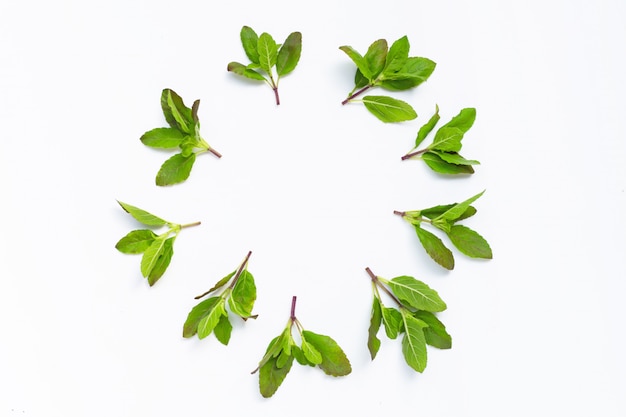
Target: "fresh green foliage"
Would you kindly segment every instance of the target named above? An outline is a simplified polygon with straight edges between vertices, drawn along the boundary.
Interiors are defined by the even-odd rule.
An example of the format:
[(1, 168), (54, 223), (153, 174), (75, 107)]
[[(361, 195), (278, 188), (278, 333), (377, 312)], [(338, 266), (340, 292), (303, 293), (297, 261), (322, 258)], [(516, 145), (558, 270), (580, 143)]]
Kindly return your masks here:
[[(377, 335), (382, 324), (388, 338), (395, 339), (402, 333), (402, 350), (406, 363), (417, 372), (424, 372), (427, 362), (427, 345), (442, 349), (451, 349), (451, 337), (447, 332), (442, 322), (436, 317), (435, 313), (443, 311), (448, 307), (436, 292), (424, 283), (410, 276), (400, 276), (388, 280), (375, 275), (370, 269), (365, 268), (371, 279), (374, 298), (373, 303), (367, 343), (371, 358), (374, 360), (379, 350), (381, 342)], [(385, 306), (381, 298), (381, 290), (389, 296), (396, 304), (396, 308)]]
[(155, 128), (143, 134), (140, 139), (146, 146), (162, 149), (177, 149), (181, 150), (163, 163), (156, 177), (156, 184), (160, 186), (171, 185), (185, 181), (189, 176), (197, 155), (207, 152), (211, 152), (219, 158), (221, 154), (211, 147), (200, 135), (200, 124), (198, 116), (199, 100), (194, 101), (191, 109), (186, 107), (181, 97), (174, 91), (166, 88), (162, 91), (161, 104), (165, 118), (170, 127)]
[(462, 146), (461, 141), (466, 133), (472, 126), (475, 120), (476, 112), (474, 108), (463, 108), (458, 115), (454, 117), (447, 123), (438, 129), (431, 144), (421, 150), (415, 151), (434, 128), (439, 120), (439, 108), (436, 106), (436, 111), (429, 121), (420, 128), (417, 135), (413, 149), (408, 153), (402, 157), (402, 160), (419, 157), (433, 170), (439, 173), (448, 174), (470, 174), (474, 173), (473, 165), (480, 164), (475, 160), (468, 160), (459, 154)]
[[(386, 39), (380, 39), (372, 43), (364, 56), (350, 46), (341, 46), (339, 49), (346, 53), (357, 66), (355, 77), (355, 86), (343, 103), (355, 102), (357, 97), (373, 87), (379, 87), (392, 91), (398, 91), (411, 89), (426, 81), (435, 69), (436, 64), (428, 58), (416, 57), (409, 57), (410, 46), (407, 35), (395, 41), (389, 48)], [(406, 102), (388, 96), (365, 96), (361, 100), (367, 109), (379, 119), (384, 122), (400, 122), (415, 119), (417, 115), (413, 108)]]
[(158, 235), (151, 229), (140, 229), (132, 231), (118, 241), (115, 247), (122, 253), (131, 254), (143, 254), (140, 266), (142, 275), (147, 279), (150, 286), (154, 285), (157, 281), (163, 275), (170, 263), (173, 255), (173, 245), (176, 238), (182, 229), (200, 224), (200, 222), (185, 224), (178, 224), (167, 221), (144, 210), (131, 205), (118, 201), (121, 207), (134, 218), (141, 223), (152, 228), (161, 227), (167, 227), (166, 231)]
[(256, 298), (256, 288), (253, 276), (247, 269), (248, 261), (252, 252), (248, 252), (247, 256), (237, 269), (228, 274), (217, 282), (211, 289), (194, 299), (199, 299), (211, 294), (216, 294), (194, 306), (188, 315), (183, 327), (183, 337), (189, 338), (197, 334), (200, 340), (213, 333), (222, 344), (227, 345), (230, 339), (232, 328), (227, 307), (231, 312), (245, 320), (258, 317), (251, 314)]
[[(327, 374), (335, 377), (348, 375), (351, 371), (351, 366), (347, 357), (336, 341), (327, 336), (305, 330), (295, 315), (296, 296), (292, 300), (291, 315), (282, 333), (271, 341), (265, 353), (258, 366), (252, 373), (259, 371), (259, 384), (261, 395), (266, 398), (272, 396), (283, 382), (293, 363), (294, 357), (300, 365), (317, 366)], [(300, 344), (299, 347), (292, 334), (292, 329), (295, 324), (299, 334)]]
[(443, 267), (450, 270), (454, 269), (454, 258), (452, 253), (444, 244), (440, 238), (422, 227), (424, 223), (432, 226), (444, 232), (456, 248), (462, 253), (470, 257), (488, 259), (492, 259), (492, 251), (487, 241), (480, 234), (465, 226), (456, 223), (474, 215), (477, 211), (471, 204), (483, 195), (483, 191), (460, 203), (436, 206), (421, 210), (400, 212), (395, 210), (394, 213), (401, 216), (413, 226), (422, 245), (430, 257)]
[(227, 67), (228, 71), (249, 79), (266, 82), (274, 92), (276, 104), (280, 104), (278, 89), (280, 79), (294, 70), (300, 59), (302, 47), (302, 36), (300, 32), (294, 32), (290, 34), (282, 45), (278, 45), (269, 33), (262, 33), (259, 37), (253, 29), (247, 26), (243, 26), (240, 33), (241, 42), (246, 55), (251, 62), (246, 65), (236, 62), (230, 62)]

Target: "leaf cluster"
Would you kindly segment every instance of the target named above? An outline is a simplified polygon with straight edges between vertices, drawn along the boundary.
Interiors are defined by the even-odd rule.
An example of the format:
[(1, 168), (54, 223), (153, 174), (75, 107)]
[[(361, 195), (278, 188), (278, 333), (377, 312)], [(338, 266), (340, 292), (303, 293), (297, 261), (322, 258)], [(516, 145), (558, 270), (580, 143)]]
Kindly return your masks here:
[(141, 223), (152, 228), (159, 227), (167, 227), (166, 231), (157, 235), (153, 229), (140, 229), (131, 231), (117, 242), (115, 246), (120, 252), (128, 254), (143, 254), (140, 265), (142, 276), (146, 278), (150, 286), (154, 285), (162, 276), (168, 267), (174, 252), (173, 245), (176, 238), (182, 229), (191, 226), (199, 225), (199, 222), (182, 225), (167, 221), (144, 210), (126, 203), (118, 201), (121, 207), (134, 218)]
[[(442, 349), (451, 349), (452, 340), (442, 322), (436, 317), (435, 313), (444, 311), (447, 307), (436, 291), (424, 283), (409, 276), (400, 276), (388, 280), (375, 275), (370, 269), (366, 268), (371, 280), (374, 295), (367, 344), (373, 361), (379, 350), (381, 342), (377, 335), (382, 325), (388, 338), (395, 339), (402, 334), (402, 350), (406, 363), (417, 372), (423, 372), (427, 364), (427, 345)], [(383, 304), (379, 290), (383, 291), (395, 301), (397, 308), (388, 307)]]
[(462, 202), (436, 206), (420, 210), (402, 212), (396, 211), (394, 213), (401, 216), (414, 227), (420, 242), (430, 257), (440, 265), (449, 270), (454, 269), (454, 257), (450, 249), (446, 247), (440, 238), (421, 226), (426, 223), (444, 232), (459, 251), (467, 256), (474, 258), (492, 259), (492, 251), (487, 241), (478, 233), (466, 226), (457, 223), (474, 215), (477, 211), (471, 204), (483, 195), (483, 191)]
[(166, 120), (170, 127), (162, 127), (153, 129), (143, 134), (140, 139), (144, 145), (154, 148), (165, 149), (177, 149), (181, 151), (171, 157), (163, 163), (156, 177), (156, 185), (161, 186), (173, 185), (185, 181), (189, 176), (198, 154), (209, 152), (220, 158), (221, 154), (212, 148), (200, 135), (200, 122), (198, 116), (199, 100), (195, 101), (191, 108), (187, 107), (180, 96), (171, 89), (166, 88), (161, 93), (161, 106)]
[(192, 308), (183, 326), (183, 337), (190, 338), (197, 334), (199, 339), (203, 339), (212, 333), (222, 344), (227, 345), (231, 337), (232, 327), (229, 317), (229, 311), (245, 320), (252, 318), (256, 319), (257, 315), (252, 315), (252, 311), (256, 297), (256, 287), (253, 275), (246, 269), (251, 252), (250, 251), (239, 267), (222, 278), (209, 290), (203, 294), (194, 298), (199, 299), (211, 294), (215, 295), (202, 301)]
[[(356, 64), (357, 68), (354, 79), (355, 85), (352, 90), (342, 104), (355, 101), (356, 97), (373, 87), (379, 87), (392, 91), (400, 91), (414, 88), (427, 80), (435, 69), (436, 63), (427, 58), (419, 57), (409, 57), (410, 44), (406, 35), (397, 40), (389, 48), (386, 39), (379, 39), (370, 45), (365, 55), (362, 55), (350, 46), (341, 46), (339, 49), (346, 53), (351, 60)], [(415, 119), (417, 115), (414, 109), (407, 102), (386, 96), (364, 96), (362, 101), (366, 108), (380, 120), (384, 122), (400, 122)]]
[(283, 44), (277, 44), (271, 35), (264, 32), (259, 36), (251, 27), (243, 26), (240, 32), (241, 42), (246, 55), (251, 62), (247, 65), (237, 62), (230, 62), (227, 67), (228, 71), (252, 80), (263, 81), (271, 87), (275, 95), (276, 105), (280, 104), (278, 89), (280, 79), (294, 70), (300, 59), (302, 47), (302, 36), (300, 32), (292, 32), (286, 39)]
[[(272, 396), (283, 382), (290, 370), (295, 359), (300, 365), (318, 367), (327, 374), (335, 377), (348, 375), (351, 371), (351, 365), (345, 353), (333, 338), (306, 330), (294, 315), (296, 299), (295, 295), (292, 300), (292, 313), (282, 333), (271, 340), (258, 366), (252, 373), (259, 371), (259, 386), (261, 395), (267, 398)], [(298, 331), (300, 344), (299, 346), (294, 338), (292, 332), (294, 324)]]
[(464, 108), (454, 117), (447, 123), (439, 128), (435, 134), (432, 143), (428, 146), (418, 151), (413, 151), (419, 147), (436, 125), (440, 118), (438, 105), (434, 114), (418, 131), (413, 149), (401, 158), (405, 160), (415, 157), (419, 157), (434, 171), (445, 174), (473, 174), (474, 170), (472, 166), (480, 163), (475, 160), (468, 160), (459, 154), (462, 147), (462, 140), (465, 134), (472, 126), (475, 120), (476, 112), (475, 108)]

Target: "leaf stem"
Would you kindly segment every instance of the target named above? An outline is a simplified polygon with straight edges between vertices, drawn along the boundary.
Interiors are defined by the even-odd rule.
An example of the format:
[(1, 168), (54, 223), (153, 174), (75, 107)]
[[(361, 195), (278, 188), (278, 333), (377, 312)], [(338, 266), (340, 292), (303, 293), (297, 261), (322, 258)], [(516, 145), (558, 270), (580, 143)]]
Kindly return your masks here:
[(241, 264), (234, 277), (229, 287), (231, 290), (235, 286), (241, 274), (245, 268), (247, 264), (252, 252), (250, 251), (249, 251), (246, 256), (244, 260)]
[(184, 229), (185, 228), (197, 226), (201, 224), (201, 222), (199, 221), (195, 222), (181, 225), (180, 228), (180, 229)]
[(395, 211), (393, 213), (396, 215), (400, 215), (398, 216), (404, 217), (406, 214), (406, 212), (402, 211), (393, 210)]
[(409, 159), (415, 156), (417, 156), (426, 152), (430, 149), (426, 148), (424, 148), (424, 149), (417, 151), (408, 153), (400, 158), (403, 160)]
[(274, 92), (276, 103), (276, 105), (280, 105), (280, 100), (278, 92), (278, 87), (276, 86), (277, 87), (272, 87), (272, 88)]
[(212, 148), (209, 148), (208, 151), (215, 155), (217, 158), (221, 158), (222, 156), (219, 152)]
[(367, 85), (349, 96), (344, 101), (343, 100), (341, 104), (344, 105), (346, 104), (353, 99), (366, 91), (373, 86), (371, 85)]
[(290, 316), (290, 320), (293, 322), (297, 321), (296, 320), (295, 312), (297, 296), (296, 298), (295, 294), (292, 298), (291, 309)]
[(394, 302), (398, 304), (398, 306), (403, 307), (403, 304), (396, 298), (394, 294), (390, 291), (382, 284), (377, 276), (371, 271), (369, 267), (366, 267), (366, 271), (369, 275), (373, 282), (387, 294)]

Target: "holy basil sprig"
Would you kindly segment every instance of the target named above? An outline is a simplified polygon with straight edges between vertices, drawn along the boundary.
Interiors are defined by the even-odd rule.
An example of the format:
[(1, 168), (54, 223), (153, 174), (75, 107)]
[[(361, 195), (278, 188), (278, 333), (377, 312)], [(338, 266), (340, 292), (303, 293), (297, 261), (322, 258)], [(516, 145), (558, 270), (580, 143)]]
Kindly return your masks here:
[[(402, 341), (402, 350), (406, 363), (417, 372), (423, 372), (427, 364), (427, 345), (442, 349), (450, 349), (452, 342), (451, 336), (447, 332), (442, 322), (436, 317), (435, 313), (443, 311), (448, 307), (436, 292), (424, 283), (409, 276), (400, 276), (388, 280), (374, 274), (370, 269), (365, 268), (371, 279), (374, 296), (367, 344), (373, 361), (379, 350), (381, 343), (377, 336), (382, 323), (388, 338), (396, 339), (400, 334), (404, 334)], [(379, 289), (387, 294), (395, 303), (398, 308), (388, 307), (383, 304)]]
[(484, 191), (460, 203), (436, 206), (425, 209), (412, 211), (394, 211), (394, 214), (400, 215), (413, 226), (422, 245), (430, 257), (440, 265), (449, 270), (454, 269), (454, 258), (452, 252), (445, 246), (440, 238), (422, 227), (423, 224), (428, 224), (444, 232), (459, 251), (469, 257), (488, 259), (492, 259), (492, 251), (487, 241), (479, 234), (470, 228), (456, 223), (474, 215), (477, 211), (471, 204), (483, 195)]
[[(301, 55), (302, 43), (302, 36), (300, 32), (294, 32), (290, 34), (282, 45), (278, 45), (269, 33), (262, 33), (259, 37), (253, 29), (247, 26), (243, 26), (240, 33), (241, 40), (245, 53), (251, 62), (247, 66), (238, 62), (230, 62), (227, 67), (227, 70), (236, 74), (253, 80), (264, 81), (271, 87), (274, 92), (276, 103), (278, 106), (280, 102), (278, 90), (279, 80), (294, 70), (298, 63)], [(274, 77), (274, 66), (276, 72)]]
[(178, 224), (167, 221), (144, 210), (128, 204), (118, 201), (121, 207), (134, 218), (141, 223), (147, 226), (154, 227), (167, 227), (166, 231), (158, 235), (151, 229), (141, 229), (132, 231), (118, 241), (115, 246), (120, 252), (128, 254), (143, 254), (140, 266), (142, 275), (147, 279), (150, 286), (154, 285), (157, 281), (163, 275), (170, 263), (174, 252), (173, 245), (176, 238), (182, 229), (201, 224), (197, 222), (186, 224)]
[(180, 149), (180, 152), (165, 161), (158, 172), (156, 178), (156, 185), (161, 186), (171, 185), (185, 181), (189, 176), (197, 155), (202, 153), (209, 152), (220, 158), (221, 154), (211, 147), (200, 135), (200, 124), (198, 116), (199, 100), (194, 101), (191, 109), (186, 107), (181, 97), (174, 91), (166, 88), (162, 91), (161, 100), (161, 106), (166, 120), (170, 126), (153, 129), (143, 134), (140, 139), (145, 146), (164, 149)]
[[(420, 57), (409, 57), (410, 46), (407, 35), (395, 41), (389, 48), (386, 39), (380, 39), (372, 43), (364, 56), (350, 46), (343, 46), (339, 48), (347, 54), (357, 66), (355, 77), (355, 87), (341, 104), (358, 101), (354, 99), (373, 87), (380, 87), (387, 90), (396, 91), (407, 90), (415, 87), (427, 80), (434, 70), (436, 65), (431, 59)], [(365, 96), (361, 100), (367, 109), (379, 119), (384, 122), (400, 122), (415, 119), (417, 115), (414, 109), (406, 102), (387, 96)]]
[(415, 145), (412, 150), (401, 158), (403, 160), (419, 157), (434, 171), (445, 174), (470, 174), (474, 173), (473, 165), (480, 164), (475, 160), (468, 160), (459, 154), (462, 146), (461, 142), (465, 134), (472, 126), (475, 120), (476, 112), (475, 108), (465, 108), (461, 110), (459, 114), (454, 117), (447, 123), (438, 129), (431, 144), (425, 148), (415, 151), (434, 128), (440, 119), (438, 106), (437, 105), (435, 113), (419, 130), (415, 141)]
[[(351, 366), (347, 357), (335, 340), (327, 336), (305, 330), (295, 315), (296, 296), (292, 297), (291, 314), (286, 326), (282, 333), (271, 341), (264, 356), (256, 369), (252, 373), (259, 371), (259, 382), (260, 392), (263, 397), (271, 397), (281, 385), (292, 366), (294, 358), (301, 365), (317, 366), (327, 374), (333, 376), (345, 376), (351, 372)], [(298, 331), (301, 343), (299, 347), (292, 335), (292, 329), (295, 324)]]
[[(183, 337), (190, 338), (197, 334), (200, 340), (212, 333), (222, 344), (227, 345), (230, 339), (232, 327), (226, 307), (228, 305), (229, 311), (245, 320), (251, 318), (256, 319), (258, 315), (252, 315), (252, 311), (256, 297), (256, 288), (253, 275), (246, 269), (251, 252), (249, 252), (238, 268), (219, 280), (211, 289), (195, 298), (200, 299), (222, 288), (220, 295), (215, 295), (201, 302), (192, 308), (183, 326)], [(227, 288), (223, 287), (230, 282)]]

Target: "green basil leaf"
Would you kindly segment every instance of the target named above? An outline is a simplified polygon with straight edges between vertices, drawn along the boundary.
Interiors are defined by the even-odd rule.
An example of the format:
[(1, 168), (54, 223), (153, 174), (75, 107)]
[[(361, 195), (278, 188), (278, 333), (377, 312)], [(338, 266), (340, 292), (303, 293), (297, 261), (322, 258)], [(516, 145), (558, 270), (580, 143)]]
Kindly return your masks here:
[(218, 281), (211, 289), (206, 292), (206, 294), (211, 294), (209, 293), (213, 292), (222, 287), (235, 275), (236, 271), (233, 271)]
[(302, 36), (300, 32), (292, 32), (287, 38), (278, 52), (276, 63), (276, 69), (279, 77), (286, 75), (294, 70), (301, 56), (302, 42)]
[(417, 115), (412, 107), (406, 102), (386, 96), (366, 96), (362, 99), (366, 108), (380, 120), (387, 123), (394, 122), (400, 122), (415, 119)]
[(402, 350), (406, 363), (417, 372), (422, 372), (426, 369), (427, 358), (426, 343), (423, 329), (426, 325), (426, 324), (407, 313), (404, 314), (405, 334), (402, 341)]
[(476, 116), (476, 112), (475, 108), (465, 108), (460, 111), (460, 113), (454, 117), (447, 123), (441, 128), (446, 127), (457, 128), (465, 133), (471, 128), (475, 120)]
[(473, 230), (465, 226), (459, 225), (453, 225), (447, 233), (448, 236), (456, 248), (462, 253), (470, 257), (486, 259), (492, 259), (492, 251), (487, 241), (479, 234)]
[(152, 243), (157, 236), (152, 230), (144, 229), (136, 230), (130, 232), (125, 236), (119, 240), (115, 246), (120, 252), (128, 254), (136, 254), (143, 253)]
[(386, 79), (394, 74), (401, 71), (407, 62), (410, 45), (407, 36), (405, 36), (395, 41), (391, 46), (387, 54), (385, 66), (383, 71), (383, 75)]
[(224, 345), (228, 345), (231, 336), (232, 330), (232, 326), (227, 315), (221, 315), (219, 320), (213, 331), (215, 336), (218, 340), (218, 341)]
[(436, 67), (436, 63), (427, 58), (417, 57), (409, 57), (406, 62), (404, 68), (395, 74), (388, 74), (389, 78), (383, 80), (379, 85), (387, 90), (400, 91), (416, 87), (428, 79)]
[(258, 36), (255, 31), (251, 28), (247, 26), (243, 26), (240, 32), (240, 36), (243, 47), (246, 54), (249, 59), (254, 63), (259, 64), (259, 56), (257, 47), (258, 43)]
[(435, 312), (444, 311), (447, 307), (445, 303), (439, 296), (437, 292), (424, 283), (409, 276), (399, 276), (388, 281), (388, 285), (395, 295), (402, 303), (419, 310), (423, 310), (431, 312)]
[(304, 355), (307, 361), (315, 365), (320, 365), (322, 362), (322, 356), (320, 352), (310, 343), (303, 336), (301, 348)]
[(433, 150), (429, 152), (436, 154), (445, 162), (457, 165), (477, 165), (481, 162), (474, 160), (468, 160), (466, 159), (456, 152), (447, 152), (441, 151)]
[(441, 349), (450, 349), (452, 346), (452, 339), (446, 330), (445, 326), (443, 324), (433, 313), (425, 311), (417, 311), (412, 314), (417, 319), (422, 321), (429, 326), (423, 329), (426, 343), (431, 346)]
[(121, 207), (134, 218), (138, 221), (146, 225), (151, 226), (162, 226), (168, 224), (168, 222), (144, 210), (126, 203), (118, 201)]
[(218, 301), (214, 304), (213, 308), (209, 310), (205, 316), (198, 322), (197, 330), (198, 338), (203, 339), (213, 332), (219, 321), (221, 316), (228, 316), (224, 306), (224, 298), (219, 297)]
[(250, 79), (262, 81), (266, 81), (265, 77), (256, 71), (240, 63), (236, 62), (230, 62), (227, 67), (227, 70), (236, 74)]
[(364, 77), (358, 68), (357, 68), (354, 81), (355, 83), (355, 87), (353, 91), (355, 91), (368, 85), (369, 81), (366, 77)]
[(402, 328), (402, 317), (400, 312), (394, 308), (390, 308), (382, 306), (382, 317), (385, 330), (387, 337), (391, 339), (396, 339), (398, 335)]
[(342, 46), (338, 48), (346, 53), (350, 58), (356, 65), (362, 76), (371, 81), (373, 80), (372, 73), (368, 64), (367, 60), (359, 53), (355, 49), (350, 46)]
[(188, 338), (192, 337), (197, 333), (198, 325), (202, 319), (208, 315), (214, 309), (215, 305), (220, 299), (220, 297), (211, 297), (201, 302), (192, 308), (188, 315), (183, 327), (183, 337)]
[[(365, 61), (366, 61), (371, 74), (371, 78), (374, 79), (380, 75), (383, 70), (385, 66), (386, 61), (388, 52), (388, 45), (386, 39), (379, 39), (370, 45), (367, 52), (364, 57)], [(368, 84), (366, 82), (363, 86)]]
[(322, 362), (318, 365), (326, 374), (334, 376), (343, 376), (349, 374), (351, 371), (351, 366), (349, 361), (343, 350), (340, 347), (333, 339), (328, 336), (318, 334), (305, 330), (302, 333), (303, 338), (315, 348), (322, 355)]
[(156, 237), (149, 247), (144, 251), (141, 262), (141, 272), (143, 276), (147, 278), (150, 274), (155, 266), (164, 250), (165, 242), (167, 236), (165, 234)]
[(259, 378), (259, 386), (261, 395), (265, 398), (269, 398), (275, 393), (282, 383), (291, 369), (293, 361), (293, 356), (288, 356), (286, 362), (280, 367), (277, 366), (277, 358), (270, 358), (264, 365), (260, 367)]
[(150, 147), (167, 149), (176, 148), (180, 145), (185, 138), (185, 134), (177, 129), (169, 127), (171, 128), (155, 128), (143, 134), (140, 139), (143, 144)]
[(277, 54), (277, 46), (273, 38), (267, 33), (262, 33), (259, 37), (257, 48), (259, 56), (259, 64), (261, 68), (269, 74), (271, 73), (271, 68), (276, 64)]
[[(434, 219), (438, 217), (445, 212), (457, 204), (449, 204), (447, 205), (441, 205), (421, 210), (420, 214), (430, 219)], [(477, 211), (473, 206), (469, 206), (465, 212), (458, 218), (454, 222), (459, 221), (473, 216)]]
[(253, 275), (246, 270), (243, 270), (236, 283), (228, 300), (232, 312), (244, 318), (250, 317), (256, 298), (256, 288)]
[(460, 203), (458, 203), (453, 206), (440, 215), (437, 219), (442, 219), (454, 222), (458, 220), (466, 211), (471, 204), (483, 195), (485, 191), (479, 193)]
[(428, 148), (432, 150), (437, 150), (451, 152), (459, 152), (462, 146), (461, 142), (464, 133), (461, 129), (454, 127), (446, 127), (444, 126), (439, 129), (436, 134), (432, 144)]
[(374, 297), (372, 308), (372, 310), (368, 332), (368, 340), (367, 344), (370, 354), (372, 361), (376, 356), (381, 344), (381, 340), (377, 338), (377, 334), (380, 328), (382, 321), (382, 311), (380, 301), (377, 297)]
[(162, 165), (156, 177), (156, 185), (161, 186), (173, 185), (184, 181), (188, 178), (196, 158), (196, 154), (192, 153), (186, 157), (179, 153), (166, 160)]
[(470, 174), (474, 173), (474, 168), (470, 165), (459, 165), (450, 163), (445, 161), (437, 154), (433, 152), (429, 151), (422, 154), (421, 158), (427, 165), (430, 168), (434, 171), (443, 174), (448, 174), (452, 175), (461, 174)]
[(429, 121), (422, 126), (419, 130), (415, 142), (415, 148), (417, 148), (434, 128), (440, 119), (438, 106), (436, 106), (436, 110), (433, 116), (432, 115)]
[(158, 280), (164, 274), (170, 263), (173, 255), (173, 245), (175, 237), (171, 237), (166, 239), (164, 243), (163, 249), (147, 278), (150, 286), (153, 286)]
[(162, 109), (167, 122), (171, 127), (179, 130), (182, 132), (189, 134), (194, 134), (194, 124), (192, 113), (190, 108), (186, 107), (181, 97), (171, 89), (166, 88), (162, 91), (161, 100)]
[(307, 358), (305, 356), (302, 350), (299, 346), (295, 345), (294, 344), (291, 351), (292, 355), (300, 365), (307, 366), (316, 366), (316, 364), (309, 362)]
[(449, 270), (454, 270), (454, 258), (452, 253), (443, 243), (439, 238), (430, 232), (416, 225), (414, 225), (418, 237), (423, 247), (431, 258), (440, 265)]

